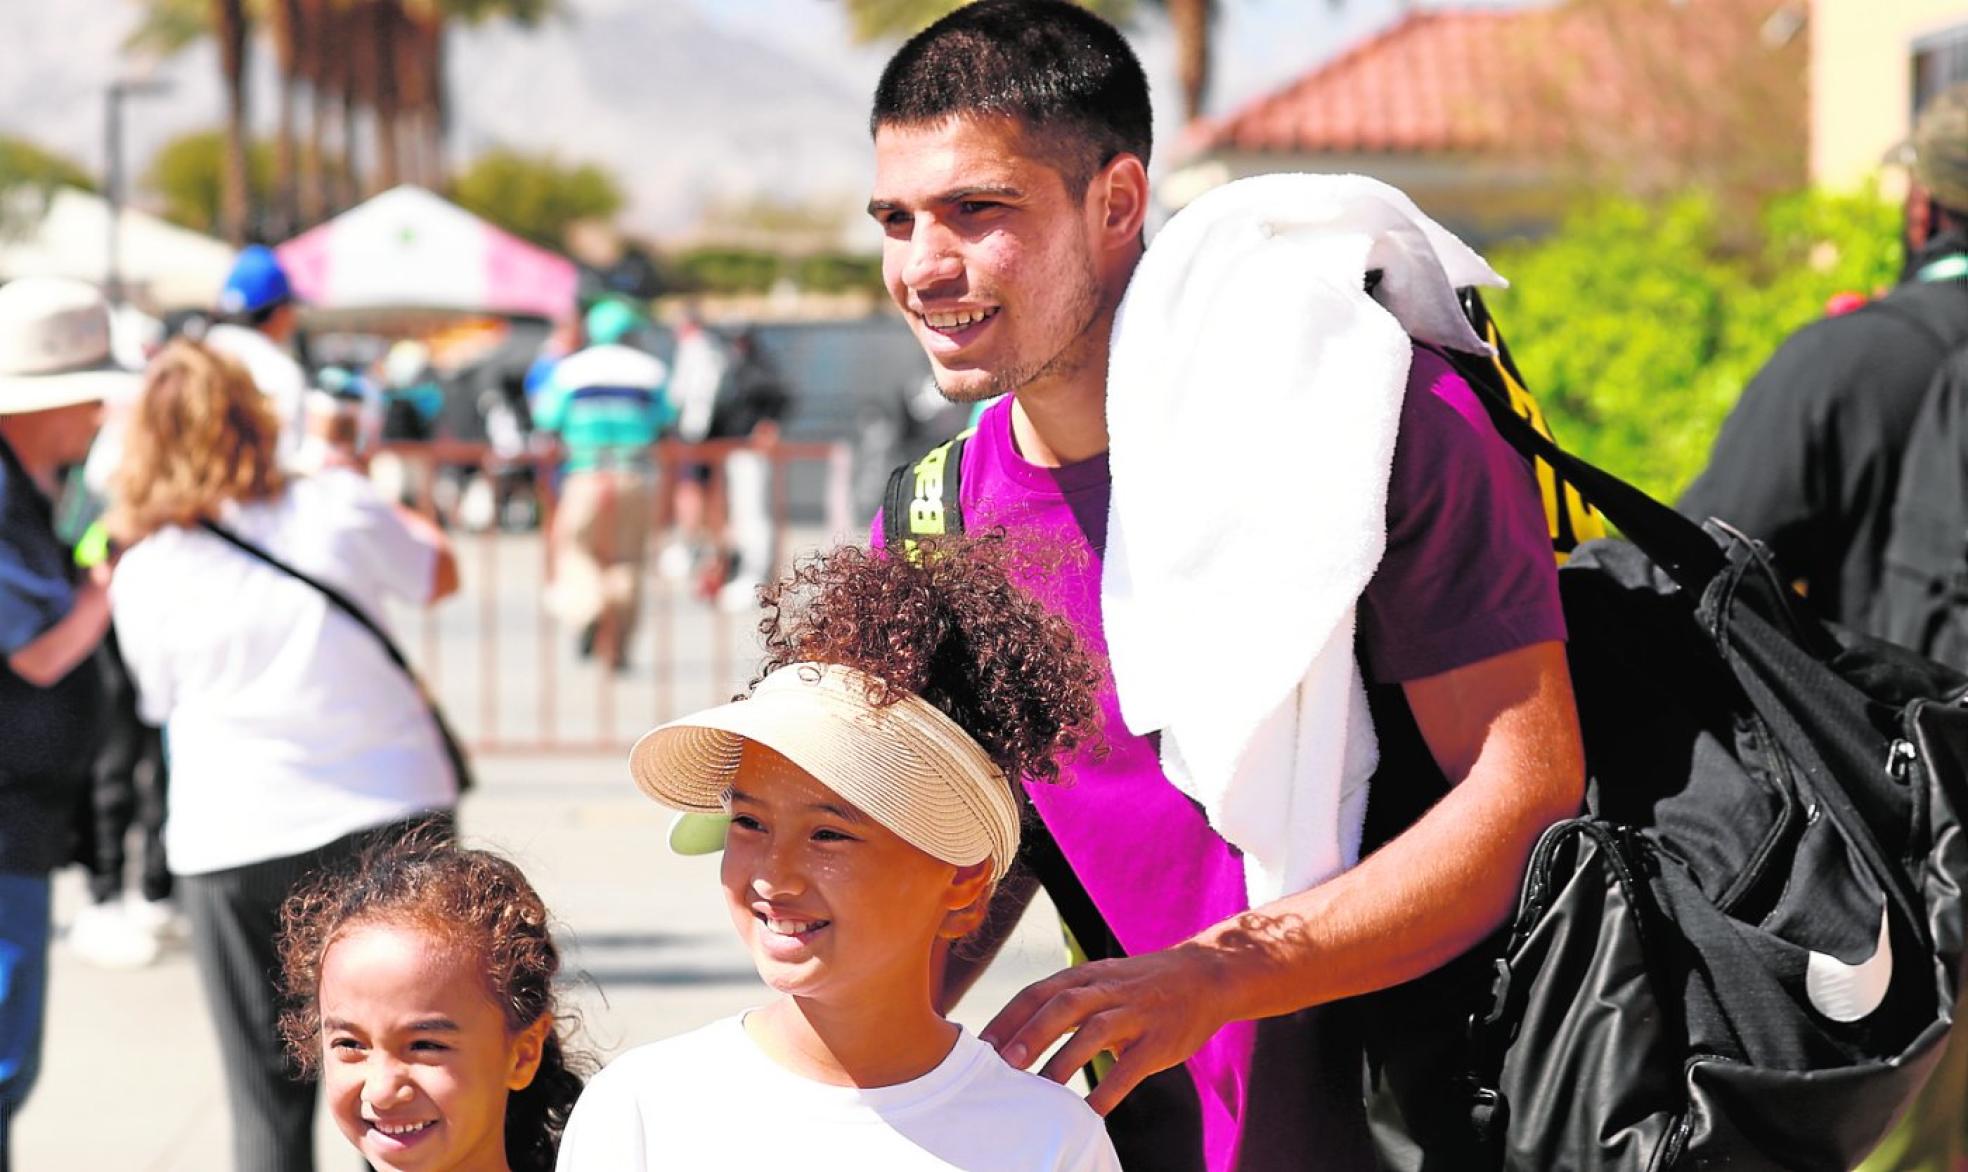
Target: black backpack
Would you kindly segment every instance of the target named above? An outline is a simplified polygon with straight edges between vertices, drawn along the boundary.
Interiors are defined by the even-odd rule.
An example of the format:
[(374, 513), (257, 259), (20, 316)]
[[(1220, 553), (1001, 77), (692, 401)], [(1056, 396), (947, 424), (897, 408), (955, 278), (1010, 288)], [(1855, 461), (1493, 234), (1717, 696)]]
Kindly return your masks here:
[(1377, 1114), (1393, 1167), (1476, 1169), (1850, 1169), (1880, 1140), (1938, 1062), (1958, 993), (1968, 864), (1960, 813), (1968, 799), (1968, 678), (1896, 646), (1821, 623), (1775, 573), (1758, 545), (1718, 526), (1705, 530), (1521, 425), (1484, 376), (1484, 360), (1455, 355), (1506, 440), (1556, 467), (1630, 539), (1585, 544), (1559, 572), (1588, 768), (1588, 813), (1547, 830), (1528, 863), (1518, 912), (1491, 967), (1487, 989), (1472, 992), (1468, 1042), (1460, 1085), (1434, 1084), (1455, 1111), (1412, 1114), (1384, 1102)]

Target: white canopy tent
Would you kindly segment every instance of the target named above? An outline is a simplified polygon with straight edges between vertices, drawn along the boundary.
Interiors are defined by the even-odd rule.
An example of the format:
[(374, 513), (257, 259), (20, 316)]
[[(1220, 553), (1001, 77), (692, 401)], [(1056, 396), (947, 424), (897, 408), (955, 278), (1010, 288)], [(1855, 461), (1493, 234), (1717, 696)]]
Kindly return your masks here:
[[(29, 276), (61, 276), (102, 284), (107, 278), (110, 213), (106, 199), (68, 186), (55, 189), (43, 203), (38, 192), (23, 189), (12, 197), (5, 220), (19, 229), (0, 234), (0, 281)], [(124, 207), (119, 212), (118, 269), (125, 293), (135, 302), (156, 311), (213, 305), (234, 260), (235, 250), (224, 242), (172, 224), (140, 210)]]

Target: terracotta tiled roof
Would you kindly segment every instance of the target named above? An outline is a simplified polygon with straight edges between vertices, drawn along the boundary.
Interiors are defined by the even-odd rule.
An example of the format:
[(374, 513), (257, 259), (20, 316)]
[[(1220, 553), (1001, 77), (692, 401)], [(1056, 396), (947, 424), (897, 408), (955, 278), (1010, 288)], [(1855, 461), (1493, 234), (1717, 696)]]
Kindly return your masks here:
[[(1199, 123), (1183, 136), (1183, 154), (1223, 151), (1333, 153), (1486, 153), (1531, 148), (1563, 136), (1563, 119), (1591, 111), (1619, 115), (1620, 102), (1607, 100), (1624, 70), (1615, 35), (1603, 24), (1574, 18), (1563, 8), (1442, 10), (1414, 13), (1295, 82), (1224, 117)], [(1629, 114), (1646, 119), (1652, 112), (1640, 109)]]

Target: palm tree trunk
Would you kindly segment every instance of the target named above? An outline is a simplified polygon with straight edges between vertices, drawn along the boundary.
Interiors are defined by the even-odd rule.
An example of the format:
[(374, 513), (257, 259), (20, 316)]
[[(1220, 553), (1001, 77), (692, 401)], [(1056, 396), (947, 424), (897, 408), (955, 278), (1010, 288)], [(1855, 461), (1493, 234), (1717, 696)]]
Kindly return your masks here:
[(268, 18), (279, 74), (277, 97), (276, 140), (273, 220), (277, 226), (277, 235), (285, 236), (296, 230), (301, 216), (300, 207), (301, 169), (297, 158), (296, 109), (302, 80), (306, 30), (301, 0), (273, 0), (263, 6)]
[(324, 163), (327, 135), (326, 121), (330, 104), (319, 80), (310, 81), (306, 89), (307, 136), (300, 148), (300, 165), (296, 209), (299, 218), (295, 228), (302, 231), (324, 219), (329, 199)]
[(1176, 44), (1178, 81), (1183, 95), (1185, 120), (1192, 123), (1201, 116), (1209, 85), (1211, 0), (1166, 0)]
[(372, 108), (375, 121), (376, 161), (375, 185), (377, 190), (387, 190), (401, 183), (400, 110), (398, 91), (396, 41), (401, 13), (397, 0), (374, 0), (369, 7), (369, 34), (372, 39), (373, 88)]
[(448, 170), (446, 153), (450, 116), (446, 73), (445, 30), (440, 17), (430, 32), (427, 47), (428, 127), (432, 190), (442, 193), (448, 188)]
[(296, 230), (312, 226), (323, 218), (329, 197), (325, 184), (326, 115), (329, 106), (323, 47), (327, 33), (323, 8), (327, 0), (292, 0), (296, 17), (295, 71), (305, 84), (306, 139), (301, 145), (297, 196), (295, 207), (298, 218)]
[(340, 22), (341, 35), (335, 43), (348, 47), (339, 64), (340, 100), (340, 143), (342, 158), (342, 173), (339, 179), (339, 205), (345, 208), (359, 202), (365, 192), (361, 181), (359, 116), (365, 90), (365, 75), (358, 67), (361, 61), (357, 44), (366, 42), (361, 30), (366, 23), (366, 14), (349, 8)]
[(221, 229), (226, 239), (237, 246), (245, 244), (251, 212), (247, 168), (247, 99), (245, 76), (248, 45), (248, 26), (241, 0), (212, 0), (212, 25), (219, 48), (222, 76), (226, 92), (225, 164), (221, 197)]

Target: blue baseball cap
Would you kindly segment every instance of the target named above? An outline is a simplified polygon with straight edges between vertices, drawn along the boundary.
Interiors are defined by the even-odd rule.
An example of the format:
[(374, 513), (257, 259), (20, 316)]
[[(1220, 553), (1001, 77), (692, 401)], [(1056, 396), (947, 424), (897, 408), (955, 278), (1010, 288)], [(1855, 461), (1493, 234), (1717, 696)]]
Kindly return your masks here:
[(217, 308), (220, 313), (229, 315), (258, 312), (293, 299), (293, 293), (287, 274), (273, 251), (265, 246), (256, 244), (248, 246), (241, 251), (220, 293)]

